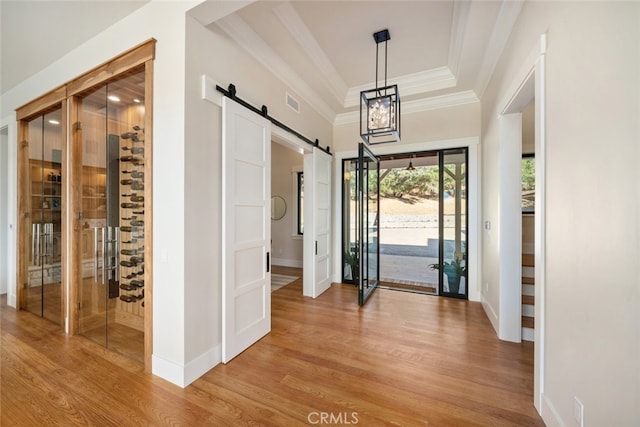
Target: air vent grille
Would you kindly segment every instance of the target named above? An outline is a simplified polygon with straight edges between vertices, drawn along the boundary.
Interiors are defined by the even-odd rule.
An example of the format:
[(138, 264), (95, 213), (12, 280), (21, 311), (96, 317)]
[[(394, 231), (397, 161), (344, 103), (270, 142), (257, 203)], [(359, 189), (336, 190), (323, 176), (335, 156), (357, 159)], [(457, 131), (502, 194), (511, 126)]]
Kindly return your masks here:
[(300, 108), (299, 101), (292, 96), (288, 93), (286, 95), (286, 104), (292, 109), (296, 112), (298, 113), (300, 112)]

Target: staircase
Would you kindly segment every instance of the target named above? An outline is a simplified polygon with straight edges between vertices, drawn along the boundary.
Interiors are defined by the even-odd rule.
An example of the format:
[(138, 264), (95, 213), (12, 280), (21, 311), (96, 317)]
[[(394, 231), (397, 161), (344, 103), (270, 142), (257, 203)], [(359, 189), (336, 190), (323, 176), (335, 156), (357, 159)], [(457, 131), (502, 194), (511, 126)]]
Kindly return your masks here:
[(534, 322), (535, 310), (534, 306), (535, 292), (535, 283), (534, 279), (535, 275), (535, 260), (533, 254), (523, 254), (522, 257), (522, 341), (534, 341)]

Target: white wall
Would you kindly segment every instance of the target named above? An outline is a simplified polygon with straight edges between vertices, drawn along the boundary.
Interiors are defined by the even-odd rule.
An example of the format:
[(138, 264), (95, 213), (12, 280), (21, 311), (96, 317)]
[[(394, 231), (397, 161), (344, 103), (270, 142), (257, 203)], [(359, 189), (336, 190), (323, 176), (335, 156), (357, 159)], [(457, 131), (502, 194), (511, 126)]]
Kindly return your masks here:
[[(392, 144), (401, 150), (403, 145), (468, 137), (477, 137), (480, 133), (480, 102), (470, 103), (443, 108), (427, 110), (410, 114), (403, 113), (401, 124), (401, 144)], [(334, 152), (342, 151), (357, 150), (357, 145), (360, 140), (359, 131), (359, 122), (337, 125), (334, 130)]]
[[(522, 154), (528, 154), (535, 153), (535, 133), (534, 129), (535, 117), (534, 111), (535, 101), (532, 101), (524, 110), (522, 113)], [(522, 252), (530, 254), (534, 253), (534, 234), (535, 228), (533, 215), (522, 215)]]
[[(0, 203), (6, 211), (6, 237), (4, 253), (6, 260), (6, 269), (3, 274), (0, 267), (0, 280), (4, 280), (6, 284), (7, 304), (12, 307), (16, 307), (16, 229), (17, 207), (17, 144), (14, 143), (17, 137), (17, 128), (14, 115), (10, 115), (0, 119), (0, 128), (5, 129), (7, 134), (6, 143), (7, 141), (6, 163), (2, 167), (6, 166), (6, 192), (4, 196), (0, 196)], [(4, 273), (4, 279), (1, 278)]]
[(535, 133), (534, 129), (535, 119), (535, 99), (526, 106), (522, 112), (522, 154), (530, 154), (535, 153)]
[[(483, 215), (485, 220), (492, 220), (493, 230), (499, 234), (500, 144), (498, 116), (502, 100), (509, 95), (520, 68), (541, 34), (547, 32), (548, 44), (546, 59), (546, 231), (546, 256), (544, 336), (542, 362), (542, 415), (547, 425), (578, 425), (574, 418), (574, 396), (584, 403), (584, 425), (607, 425), (628, 426), (640, 424), (640, 383), (639, 358), (640, 292), (637, 260), (640, 256), (638, 208), (640, 184), (637, 169), (639, 128), (640, 22), (640, 3), (526, 2), (513, 33), (482, 100), (483, 146)], [(495, 297), (501, 290), (496, 270), (503, 260), (487, 239), (486, 231), (483, 246), (483, 272), (489, 288), (486, 296), (491, 304), (498, 305)]]
[[(311, 139), (319, 138), (321, 146), (331, 145), (332, 126), (301, 99), (301, 114), (296, 113), (285, 105), (285, 92), (295, 93), (246, 53), (221, 30), (213, 25), (205, 27), (222, 15), (218, 6), (211, 10), (206, 3), (205, 9), (199, 8), (187, 17), (186, 70), (185, 82), (186, 88), (185, 161), (188, 166), (185, 171), (185, 284), (185, 304), (189, 309), (184, 315), (184, 347), (189, 381), (220, 362), (221, 328), (221, 185), (221, 107), (216, 103), (220, 94), (213, 89), (216, 83), (225, 88), (231, 83), (236, 85), (239, 97), (257, 107), (267, 105), (269, 114)], [(208, 76), (212, 102), (202, 98), (202, 75)]]
[(296, 171), (303, 171), (303, 155), (278, 143), (272, 143), (272, 159), (271, 190), (272, 196), (278, 195), (284, 198), (287, 207), (285, 215), (281, 220), (271, 220), (272, 249), (272, 264), (277, 265), (302, 268), (303, 263), (303, 245), (302, 236), (297, 234), (297, 189), (293, 184), (294, 174), (297, 178)]
[(8, 236), (9, 232), (8, 213), (8, 169), (9, 165), (8, 150), (8, 127), (4, 127), (0, 129), (0, 294), (6, 294), (8, 287)]

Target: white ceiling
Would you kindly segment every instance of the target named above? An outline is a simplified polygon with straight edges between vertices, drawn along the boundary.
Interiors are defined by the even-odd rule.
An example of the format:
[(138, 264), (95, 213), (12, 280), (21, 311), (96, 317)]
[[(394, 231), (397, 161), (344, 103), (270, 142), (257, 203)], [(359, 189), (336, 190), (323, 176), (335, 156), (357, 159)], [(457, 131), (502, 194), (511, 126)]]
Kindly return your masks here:
[[(208, 26), (211, 31), (225, 33), (291, 87), (327, 119), (336, 123), (352, 121), (357, 113), (360, 90), (374, 88), (376, 67), (375, 59), (376, 49), (373, 33), (388, 27), (392, 39), (388, 43), (388, 84), (397, 83), (403, 103), (403, 112), (415, 111), (477, 101), (481, 97), (522, 6), (522, 1), (343, 1), (309, 0), (304, 1), (258, 1)], [(380, 81), (384, 76), (384, 45), (380, 44)]]
[(117, 1), (99, 0), (65, 1), (0, 0), (0, 95), (36, 73), (145, 4), (150, 0), (133, 0)]
[[(346, 1), (306, 0), (302, 1), (258, 1), (219, 21), (208, 25), (209, 30), (225, 33), (280, 78), (324, 117), (336, 123), (354, 120), (357, 113), (360, 90), (373, 88), (375, 84), (375, 43), (371, 34), (388, 27), (391, 37), (388, 46), (388, 79), (390, 84), (398, 83), (404, 113), (476, 101), (481, 97), (522, 5), (522, 1), (505, 0), (481, 1)], [(18, 1), (0, 0), (1, 52), (0, 94), (4, 92), (40, 70), (141, 6), (149, 0), (119, 1)]]

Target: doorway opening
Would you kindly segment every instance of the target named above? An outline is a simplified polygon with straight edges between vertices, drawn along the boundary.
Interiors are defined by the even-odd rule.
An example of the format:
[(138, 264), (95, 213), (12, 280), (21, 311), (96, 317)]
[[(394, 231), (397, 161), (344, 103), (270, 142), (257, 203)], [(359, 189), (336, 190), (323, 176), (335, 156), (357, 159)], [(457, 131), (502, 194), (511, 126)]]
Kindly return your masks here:
[(271, 277), (271, 292), (277, 291), (303, 277), (303, 250), (304, 218), (303, 213), (304, 191), (303, 154), (300, 150), (272, 141), (271, 194), (271, 262), (272, 266)]
[(9, 189), (8, 182), (9, 175), (8, 144), (8, 127), (0, 127), (0, 295), (7, 294), (9, 286), (9, 257), (10, 253), (9, 249), (9, 206), (8, 193)]
[[(468, 148), (451, 149), (380, 155), (379, 189), (379, 216), (372, 221), (379, 229), (380, 257), (380, 286), (390, 289), (463, 298), (468, 298), (467, 274), (468, 246), (467, 242), (468, 218), (467, 188)], [(342, 282), (347, 283), (357, 283), (358, 249), (356, 207), (356, 159), (344, 159), (343, 164), (343, 219)]]

